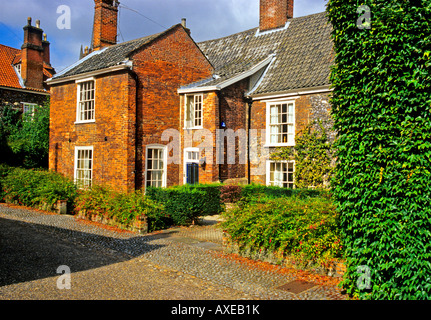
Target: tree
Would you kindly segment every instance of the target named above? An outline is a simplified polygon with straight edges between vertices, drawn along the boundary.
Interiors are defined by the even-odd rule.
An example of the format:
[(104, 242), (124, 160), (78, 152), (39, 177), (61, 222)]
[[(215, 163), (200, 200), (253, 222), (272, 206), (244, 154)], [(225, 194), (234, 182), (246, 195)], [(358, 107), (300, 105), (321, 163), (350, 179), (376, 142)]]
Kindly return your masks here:
[(48, 103), (46, 103), (42, 106), (36, 107), (33, 114), (31, 113), (23, 114), (9, 137), (9, 146), (18, 159), (21, 159), (23, 166), (27, 168), (48, 168), (49, 136), (49, 122), (50, 108)]

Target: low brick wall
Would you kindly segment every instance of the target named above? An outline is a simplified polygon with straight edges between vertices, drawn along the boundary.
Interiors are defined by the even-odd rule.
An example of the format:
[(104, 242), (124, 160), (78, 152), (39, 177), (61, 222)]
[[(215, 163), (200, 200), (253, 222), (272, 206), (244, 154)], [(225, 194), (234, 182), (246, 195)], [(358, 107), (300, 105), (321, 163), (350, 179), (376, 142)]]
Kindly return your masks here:
[(87, 220), (103, 224), (108, 226), (112, 226), (116, 227), (120, 229), (127, 230), (141, 234), (145, 234), (148, 233), (148, 224), (146, 216), (140, 216), (135, 219), (129, 226), (127, 226), (113, 219), (98, 215), (89, 215), (82, 211), (81, 211), (75, 216), (79, 219)]

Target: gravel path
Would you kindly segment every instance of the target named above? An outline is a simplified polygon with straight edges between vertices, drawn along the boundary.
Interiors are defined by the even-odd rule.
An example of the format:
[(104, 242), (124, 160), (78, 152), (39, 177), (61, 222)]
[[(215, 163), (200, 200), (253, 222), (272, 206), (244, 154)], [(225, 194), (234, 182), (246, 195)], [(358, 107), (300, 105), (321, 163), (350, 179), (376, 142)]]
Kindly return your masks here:
[[(100, 227), (96, 224), (77, 221), (73, 216), (49, 214), (0, 204), (0, 299), (133, 299), (158, 300), (177, 299), (181, 300), (260, 299), (272, 300), (285, 299), (289, 300), (322, 299), (344, 299), (337, 287), (318, 285), (297, 294), (276, 288), (296, 279), (295, 273), (282, 272), (281, 267), (267, 268), (255, 267), (251, 264), (245, 264), (222, 253), (220, 232), (213, 226), (171, 229), (167, 231), (146, 235), (118, 231)], [(55, 272), (60, 265), (67, 265), (71, 270), (71, 290), (61, 290), (57, 289), (57, 280), (61, 276)]]

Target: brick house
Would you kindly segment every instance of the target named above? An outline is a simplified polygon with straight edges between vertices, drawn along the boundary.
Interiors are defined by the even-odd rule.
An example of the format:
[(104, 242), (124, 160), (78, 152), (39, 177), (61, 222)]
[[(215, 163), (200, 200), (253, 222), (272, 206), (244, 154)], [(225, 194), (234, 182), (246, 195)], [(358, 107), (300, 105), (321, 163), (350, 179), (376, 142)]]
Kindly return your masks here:
[(311, 120), (328, 116), (329, 74), (333, 59), (332, 43), (330, 39), (331, 28), (323, 13), (293, 19), (293, 0), (261, 0), (259, 27), (226, 37), (196, 44), (191, 37), (184, 21), (161, 33), (118, 44), (116, 40), (118, 2), (113, 0), (95, 0), (95, 14), (92, 46), (86, 56), (47, 81), (51, 88), (50, 147), (49, 168), (74, 178), (81, 185), (106, 184), (122, 191), (129, 191), (147, 186), (169, 186), (187, 183), (236, 182), (254, 182), (294, 188), (294, 162), (271, 162), (267, 156), (277, 147), (295, 145), (295, 133)]
[(40, 22), (38, 19), (35, 26), (31, 26), (31, 18), (28, 18), (27, 24), (24, 28), (24, 41), (21, 49), (17, 49), (0, 44), (0, 107), (10, 105), (23, 111), (33, 112), (35, 106), (44, 104), (49, 96), (49, 87), (43, 82), (55, 75), (55, 71), (50, 64), (50, 44), (47, 40), (46, 35), (40, 27)]
[(174, 163), (167, 165), (162, 134), (167, 129), (179, 129), (180, 98), (176, 90), (185, 85), (211, 76), (214, 70), (210, 63), (190, 36), (189, 30), (182, 24), (175, 25), (161, 33), (122, 43), (116, 44), (117, 2), (112, 0), (95, 0), (95, 16), (93, 34), (92, 52), (48, 81), (51, 88), (50, 141), (49, 168), (73, 178), (84, 187), (93, 184), (107, 184), (120, 191), (128, 191), (141, 188), (146, 185), (165, 186), (179, 184), (180, 166)]
[[(328, 23), (324, 12), (303, 17), (293, 18), (293, 0), (260, 0), (260, 23), (259, 27), (222, 38), (199, 43), (200, 48), (215, 68), (213, 75), (203, 81), (182, 87), (178, 91), (181, 97), (184, 118), (183, 144), (186, 149), (183, 155), (186, 169), (188, 165), (189, 151), (200, 152), (197, 157), (215, 165), (199, 166), (193, 176), (198, 177), (199, 182), (208, 183), (214, 181), (256, 183), (294, 188), (295, 170), (295, 161), (270, 161), (269, 156), (279, 147), (295, 145), (295, 134), (301, 131), (311, 120), (330, 120), (328, 98), (330, 91), (329, 74), (334, 58), (333, 47), (330, 36), (331, 27)], [(217, 146), (212, 153), (197, 147), (201, 143), (195, 141), (192, 131), (198, 132), (203, 128), (212, 133), (207, 135), (213, 138), (212, 146)], [(195, 123), (187, 123), (188, 111), (196, 112), (195, 108), (204, 114), (203, 120), (193, 120), (193, 113), (190, 117)], [(184, 170), (184, 182), (190, 181), (187, 176), (190, 171)]]

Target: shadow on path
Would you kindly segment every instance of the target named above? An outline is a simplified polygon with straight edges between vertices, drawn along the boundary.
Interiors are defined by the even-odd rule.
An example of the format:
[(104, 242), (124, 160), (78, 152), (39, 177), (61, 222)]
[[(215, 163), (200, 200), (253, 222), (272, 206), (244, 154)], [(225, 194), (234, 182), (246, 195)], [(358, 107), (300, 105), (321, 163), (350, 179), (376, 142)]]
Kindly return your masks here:
[(155, 238), (148, 236), (132, 236), (131, 238), (123, 239), (99, 235), (56, 227), (0, 218), (0, 286), (29, 281), (54, 276), (60, 276), (61, 273), (57, 274), (57, 268), (62, 265), (68, 266), (72, 273), (87, 270), (132, 259), (132, 258), (161, 247), (162, 246), (148, 243)]

